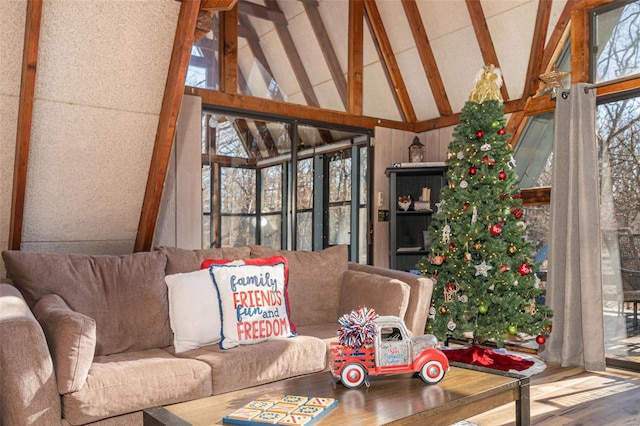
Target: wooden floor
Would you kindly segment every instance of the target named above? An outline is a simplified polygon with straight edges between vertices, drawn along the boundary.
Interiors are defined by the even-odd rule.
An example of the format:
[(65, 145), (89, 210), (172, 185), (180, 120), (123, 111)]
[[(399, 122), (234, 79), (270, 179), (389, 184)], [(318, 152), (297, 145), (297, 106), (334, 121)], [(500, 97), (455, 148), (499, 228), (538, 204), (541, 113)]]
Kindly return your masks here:
[[(610, 368), (606, 372), (598, 373), (586, 372), (581, 368), (562, 368), (557, 365), (548, 365), (545, 371), (531, 378), (531, 425), (581, 425), (590, 426), (611, 425), (640, 426), (640, 373)], [(469, 421), (482, 426), (514, 425), (514, 405), (510, 404), (468, 419)]]

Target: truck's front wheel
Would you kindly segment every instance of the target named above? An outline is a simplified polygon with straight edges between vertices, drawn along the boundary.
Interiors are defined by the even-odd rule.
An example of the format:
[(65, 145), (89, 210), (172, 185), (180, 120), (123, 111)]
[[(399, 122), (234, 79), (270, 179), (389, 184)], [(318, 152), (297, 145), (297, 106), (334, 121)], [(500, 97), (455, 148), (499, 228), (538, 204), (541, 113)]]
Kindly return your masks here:
[(357, 363), (351, 363), (344, 366), (340, 374), (341, 381), (344, 386), (351, 389), (357, 388), (361, 386), (364, 382), (366, 378), (366, 371), (363, 366)]
[(425, 363), (421, 369), (419, 373), (421, 379), (425, 382), (429, 384), (436, 384), (444, 377), (445, 371), (442, 364), (438, 360), (433, 360)]

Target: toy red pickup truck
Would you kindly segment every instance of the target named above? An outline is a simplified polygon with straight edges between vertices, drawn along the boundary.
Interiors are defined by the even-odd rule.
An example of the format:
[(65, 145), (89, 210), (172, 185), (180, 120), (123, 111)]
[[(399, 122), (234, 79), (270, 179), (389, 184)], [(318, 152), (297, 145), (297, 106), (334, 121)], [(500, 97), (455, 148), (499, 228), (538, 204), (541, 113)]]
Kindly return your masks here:
[(376, 319), (376, 335), (374, 341), (374, 347), (364, 347), (356, 349), (333, 342), (330, 349), (330, 361), (332, 375), (348, 388), (357, 388), (366, 383), (368, 375), (395, 374), (417, 372), (422, 380), (428, 384), (437, 384), (449, 369), (449, 363), (447, 357), (438, 347), (438, 340), (434, 335), (411, 336), (402, 319), (395, 316), (381, 316)]

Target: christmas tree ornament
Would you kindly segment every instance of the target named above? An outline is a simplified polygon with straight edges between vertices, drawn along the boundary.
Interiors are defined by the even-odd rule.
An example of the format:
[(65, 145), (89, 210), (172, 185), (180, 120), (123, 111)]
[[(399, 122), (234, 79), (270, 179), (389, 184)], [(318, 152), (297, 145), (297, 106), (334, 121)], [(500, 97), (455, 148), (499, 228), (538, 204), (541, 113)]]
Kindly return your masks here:
[(449, 184), (449, 188), (452, 190), (456, 189), (455, 188), (455, 184), (454, 182), (450, 182)]
[(434, 306), (431, 306), (429, 310), (429, 318), (431, 319), (435, 318), (436, 312), (436, 310)]
[(513, 199), (521, 199), (522, 195), (520, 192), (517, 192), (517, 193), (513, 195)]
[(446, 260), (444, 256), (440, 255), (436, 255), (431, 258), (431, 263), (434, 265), (438, 266), (443, 264), (445, 260)]
[(447, 309), (445, 306), (440, 306), (438, 310), (440, 314), (446, 314), (448, 310)]
[(532, 271), (530, 265), (526, 264), (521, 264), (518, 268), (518, 272), (522, 275), (524, 276), (530, 274)]
[(475, 276), (479, 276), (481, 275), (485, 277), (489, 276), (488, 275), (488, 271), (492, 269), (492, 265), (488, 264), (483, 260), (480, 264), (474, 266), (476, 270), (475, 275)]
[(509, 325), (507, 330), (509, 334), (513, 335), (517, 334), (517, 330), (518, 330), (517, 326), (513, 325)]
[(498, 176), (500, 180), (505, 180), (507, 177), (507, 175), (505, 171), (500, 171)]
[(476, 242), (475, 244), (474, 242), (473, 248), (476, 250), (480, 250), (482, 248), (482, 244), (480, 242)]
[(461, 152), (458, 152), (456, 157), (457, 157), (458, 160), (461, 160), (465, 158), (464, 153), (460, 151)]
[(448, 282), (445, 287), (444, 292), (444, 298), (445, 302), (450, 302), (453, 300), (453, 296), (460, 290), (460, 286), (457, 283), (453, 282)]
[(468, 182), (464, 180), (462, 180), (459, 184), (460, 188), (464, 189), (468, 187)]
[(466, 262), (470, 262), (472, 259), (471, 253), (467, 251), (467, 252), (464, 253), (464, 261)]
[(473, 176), (476, 175), (476, 174), (478, 170), (475, 166), (471, 166), (469, 169), (469, 175)]
[(501, 234), (502, 232), (502, 225), (498, 224), (493, 224), (495, 225), (491, 225), (489, 229), (491, 233), (493, 236), (497, 236)]
[(508, 265), (504, 265), (504, 264), (500, 266), (500, 273), (501, 271), (503, 273), (508, 271), (512, 268)]
[(499, 127), (501, 123), (500, 122), (496, 120), (497, 121), (493, 121), (492, 123), (492, 127), (495, 128)]
[(481, 144), (480, 150), (484, 152), (489, 151), (491, 150), (492, 146), (490, 144), (486, 143), (482, 145)]
[(449, 321), (447, 325), (448, 330), (452, 331), (455, 330), (456, 326), (456, 323), (452, 321)]
[(481, 138), (484, 136), (484, 131), (482, 130), (477, 130), (475, 134), (476, 138), (480, 139)]
[(536, 338), (536, 343), (539, 343), (537, 344), (542, 345), (546, 343), (546, 339), (544, 335), (538, 335)]
[(471, 224), (473, 225), (477, 222), (478, 218), (478, 213), (477, 208), (475, 205), (472, 210), (472, 215)]
[(517, 248), (514, 246), (512, 245), (508, 247), (508, 253), (512, 255), (516, 253), (517, 252)]
[(478, 307), (478, 311), (479, 313), (484, 315), (485, 314), (488, 312), (488, 309), (486, 305), (482, 304), (481, 303)]
[(442, 242), (446, 244), (448, 244), (450, 241), (451, 233), (451, 229), (449, 225), (445, 225), (442, 231)]
[(466, 201), (463, 205), (463, 210), (466, 211), (469, 207), (469, 203), (467, 202)]
[(501, 193), (498, 195), (498, 199), (501, 201), (503, 201), (509, 198), (511, 196), (507, 193)]
[(508, 167), (511, 169), (515, 169), (516, 167), (516, 161), (512, 154), (510, 156), (510, 160), (508, 162)]
[(547, 331), (550, 332), (552, 331), (552, 324), (549, 324), (546, 328)]
[(527, 226), (525, 222), (523, 221), (518, 221), (516, 224), (518, 227), (522, 229), (522, 231), (526, 230)]
[(498, 134), (501, 135), (501, 136), (506, 134), (506, 130), (504, 127), (498, 130)]
[(524, 214), (522, 209), (517, 208), (513, 208), (512, 210), (511, 208), (511, 214), (516, 218), (520, 219), (523, 215)]

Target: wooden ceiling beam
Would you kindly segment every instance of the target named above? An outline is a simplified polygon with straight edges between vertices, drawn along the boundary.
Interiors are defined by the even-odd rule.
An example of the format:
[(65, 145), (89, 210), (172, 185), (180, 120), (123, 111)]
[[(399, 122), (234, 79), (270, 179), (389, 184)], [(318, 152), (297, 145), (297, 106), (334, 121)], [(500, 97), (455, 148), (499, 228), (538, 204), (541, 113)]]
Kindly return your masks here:
[(192, 47), (194, 40), (194, 34), (201, 0), (194, 0), (181, 3), (164, 93), (158, 121), (158, 125), (153, 150), (135, 243), (133, 251), (147, 251), (151, 248), (165, 181), (178, 116), (184, 92), (184, 85)]
[(348, 104), (347, 112), (357, 115), (362, 115), (363, 111), (363, 53), (364, 49), (363, 45), (364, 27), (364, 2), (361, 0), (350, 0), (349, 5), (348, 28)]
[(221, 74), (220, 85), (220, 90), (229, 93), (237, 93), (238, 86), (238, 9), (236, 6), (230, 10), (219, 13), (219, 24), (221, 41), (219, 44), (219, 58)]
[(539, 85), (539, 77), (542, 73), (543, 67), (542, 59), (544, 55), (544, 51), (547, 31), (549, 24), (552, 3), (547, 0), (539, 0), (532, 41), (529, 59), (523, 92), (523, 97), (533, 96), (536, 92)]
[[(217, 10), (224, 11), (231, 10), (236, 4), (238, 0), (201, 0), (200, 8), (208, 10)], [(186, 0), (189, 1), (191, 0)]]
[[(296, 47), (290, 32), (289, 32), (286, 20), (283, 22), (274, 22), (275, 29), (282, 43), (283, 47), (303, 95), (308, 105), (318, 107), (319, 103), (314, 91), (312, 84), (304, 67), (304, 64)], [(276, 0), (266, 0), (267, 8), (275, 13), (282, 14)], [(243, 4), (249, 2), (240, 2)]]
[[(482, 7), (481, 2), (477, 0), (466, 0), (466, 4), (474, 29), (476, 37), (485, 65), (493, 64), (500, 69), (500, 64), (497, 55)], [(500, 89), (502, 97), (505, 101), (509, 99), (508, 91), (503, 78), (503, 83)]]
[[(426, 120), (415, 123), (413, 131), (417, 133), (433, 130), (445, 127), (454, 126), (459, 123), (460, 113), (457, 113), (446, 116), (442, 116), (434, 119)], [(525, 103), (525, 99), (519, 99), (515, 100), (511, 100), (504, 103), (504, 113), (508, 114), (524, 110)]]
[(240, 13), (244, 14), (265, 20), (271, 21), (275, 24), (287, 25), (288, 23), (286, 18), (280, 9), (268, 6), (267, 7), (248, 1), (241, 1), (238, 5), (238, 9)]
[(309, 20), (326, 62), (339, 95), (346, 110), (348, 104), (347, 93), (348, 90), (346, 77), (341, 67), (336, 53), (334, 49), (321, 16), (318, 10), (318, 4), (317, 0), (308, 0), (302, 2)]
[(447, 96), (429, 40), (417, 6), (415, 0), (402, 0), (402, 4), (412, 32), (415, 43), (427, 77), (433, 96), (440, 114), (444, 116), (448, 116), (453, 114), (451, 106)]
[(21, 81), (18, 108), (14, 167), (8, 248), (12, 250), (20, 250), (21, 246), (25, 199), (26, 199), (26, 187), (32, 123), (38, 58), (38, 50), (42, 17), (43, 0), (32, 0), (27, 2), (25, 30), (24, 37)]
[(571, 17), (571, 12), (574, 6), (579, 0), (567, 0), (562, 12), (553, 30), (545, 48), (542, 58), (542, 69), (548, 71), (552, 68), (553, 64), (551, 63), (553, 59), (559, 55), (562, 48), (561, 44), (567, 31)]
[(364, 2), (367, 21), (373, 34), (374, 43), (383, 62), (386, 75), (389, 83), (393, 88), (394, 99), (402, 115), (404, 121), (416, 122), (417, 118), (411, 100), (394, 54), (378, 9), (374, 0), (365, 0)]
[(263, 113), (297, 118), (333, 124), (372, 129), (378, 126), (407, 131), (414, 131), (414, 123), (410, 123), (352, 114), (346, 112), (334, 111), (308, 106), (239, 94), (235, 95), (228, 94), (218, 91), (192, 87), (186, 87), (184, 93), (201, 97), (204, 106), (215, 106), (232, 109), (259, 111)]

